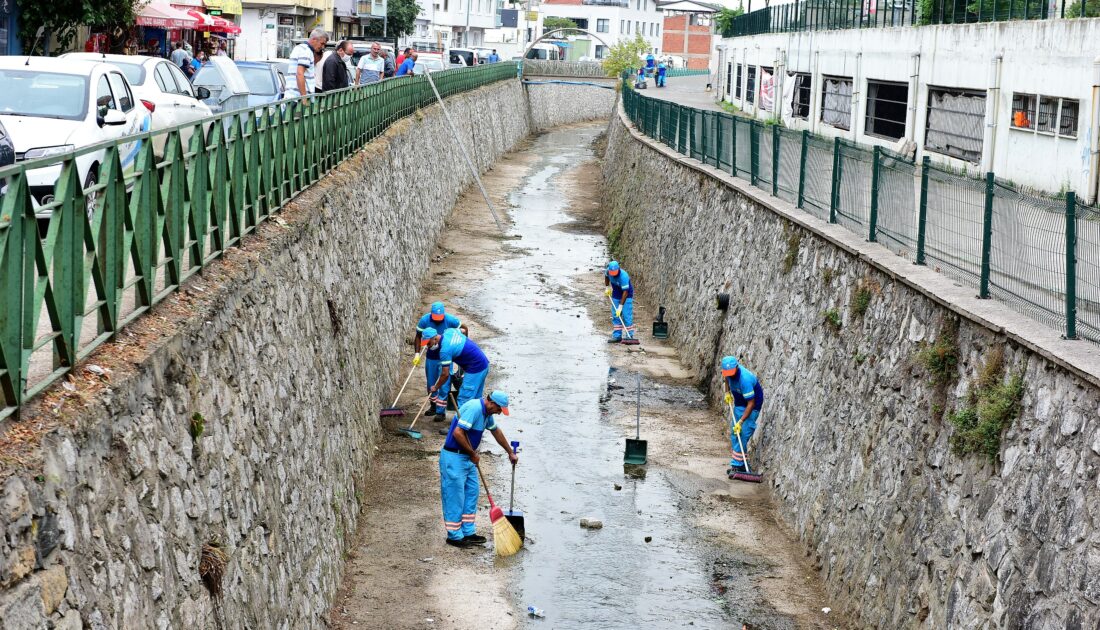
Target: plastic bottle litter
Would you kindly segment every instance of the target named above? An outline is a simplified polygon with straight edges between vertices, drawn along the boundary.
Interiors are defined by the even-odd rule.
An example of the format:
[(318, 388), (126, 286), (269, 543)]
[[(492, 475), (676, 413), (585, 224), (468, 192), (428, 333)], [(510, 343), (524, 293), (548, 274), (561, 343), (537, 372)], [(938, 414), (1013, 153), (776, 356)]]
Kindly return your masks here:
[(545, 618), (545, 611), (530, 604), (527, 609), (528, 615), (535, 618)]

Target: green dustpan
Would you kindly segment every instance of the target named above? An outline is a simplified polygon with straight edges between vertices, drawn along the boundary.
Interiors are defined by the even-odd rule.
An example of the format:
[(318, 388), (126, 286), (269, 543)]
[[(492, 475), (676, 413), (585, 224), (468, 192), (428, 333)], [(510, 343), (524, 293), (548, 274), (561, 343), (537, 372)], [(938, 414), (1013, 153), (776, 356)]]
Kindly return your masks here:
[(636, 438), (633, 439), (627, 438), (625, 447), (624, 458), (624, 464), (633, 465), (644, 465), (647, 461), (647, 441), (640, 439), (640, 401), (641, 379), (640, 374), (637, 377), (637, 400), (636, 423)]

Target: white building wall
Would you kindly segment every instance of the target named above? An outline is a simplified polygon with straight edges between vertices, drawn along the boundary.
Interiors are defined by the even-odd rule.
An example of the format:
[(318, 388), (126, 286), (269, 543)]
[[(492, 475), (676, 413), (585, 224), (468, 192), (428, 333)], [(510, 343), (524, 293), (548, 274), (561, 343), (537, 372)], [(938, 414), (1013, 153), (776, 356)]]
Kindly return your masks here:
[[(784, 65), (787, 71), (811, 73), (812, 100), (809, 121), (785, 116), (782, 122), (793, 129), (806, 129), (827, 137), (839, 136), (866, 144), (893, 146), (898, 143), (865, 134), (867, 80), (878, 80), (910, 83), (907, 137), (916, 142), (918, 159), (927, 153), (933, 162), (978, 173), (990, 169), (1000, 178), (1049, 191), (1074, 190), (1084, 198), (1094, 198), (1095, 190), (1089, 191), (1090, 146), (1098, 120), (1092, 101), (1095, 61), (1100, 50), (1100, 20), (1013, 21), (1012, 22), (760, 35), (722, 40), (724, 62), (760, 66)], [(981, 163), (972, 163), (924, 150), (930, 86), (961, 88), (986, 92), (986, 133)], [(1077, 99), (1080, 105), (1077, 137), (1072, 139), (1011, 128), (1013, 92)], [(851, 130), (846, 131), (821, 122), (822, 77), (828, 75), (853, 78), (854, 102)], [(746, 102), (742, 93), (730, 96), (722, 89), (723, 97), (757, 118), (771, 118), (773, 113), (760, 111), (758, 97), (755, 105)], [(1001, 55), (999, 96), (994, 103), (994, 57)]]
[[(611, 47), (623, 39), (632, 39), (641, 24), (643, 37), (649, 44), (651, 49), (660, 52), (663, 15), (657, 8), (654, 0), (627, 0), (629, 6), (625, 7), (598, 5), (580, 5), (544, 4), (540, 5), (540, 20), (546, 17), (578, 18), (588, 20), (589, 31), (596, 34)], [(608, 19), (608, 32), (597, 31), (597, 19)], [(540, 22), (536, 37), (544, 33)]]

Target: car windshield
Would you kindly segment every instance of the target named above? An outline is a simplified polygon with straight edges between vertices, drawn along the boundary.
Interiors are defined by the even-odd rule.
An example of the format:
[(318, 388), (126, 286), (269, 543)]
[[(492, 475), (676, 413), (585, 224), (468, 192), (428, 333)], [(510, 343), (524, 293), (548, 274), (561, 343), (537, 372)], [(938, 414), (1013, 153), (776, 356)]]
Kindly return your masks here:
[(145, 70), (143, 66), (139, 64), (135, 64), (113, 61), (109, 62), (119, 68), (128, 81), (133, 86), (138, 86), (142, 85), (145, 79)]
[(13, 115), (44, 118), (83, 119), (87, 110), (88, 86), (88, 77), (76, 75), (35, 71), (11, 70), (0, 70), (0, 115)]
[(270, 96), (276, 94), (276, 88), (274, 79), (270, 68), (239, 66), (238, 67), (247, 84), (251, 94), (256, 95)]

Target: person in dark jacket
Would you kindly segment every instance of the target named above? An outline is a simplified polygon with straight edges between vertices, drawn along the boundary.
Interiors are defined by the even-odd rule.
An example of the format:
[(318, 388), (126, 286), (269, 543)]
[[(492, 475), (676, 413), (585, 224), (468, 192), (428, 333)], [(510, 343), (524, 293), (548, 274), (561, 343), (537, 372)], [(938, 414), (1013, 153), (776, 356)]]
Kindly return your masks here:
[(355, 53), (350, 42), (345, 40), (340, 42), (333, 53), (327, 58), (322, 67), (322, 80), (321, 85), (324, 91), (331, 91), (347, 87), (350, 85), (346, 59)]

